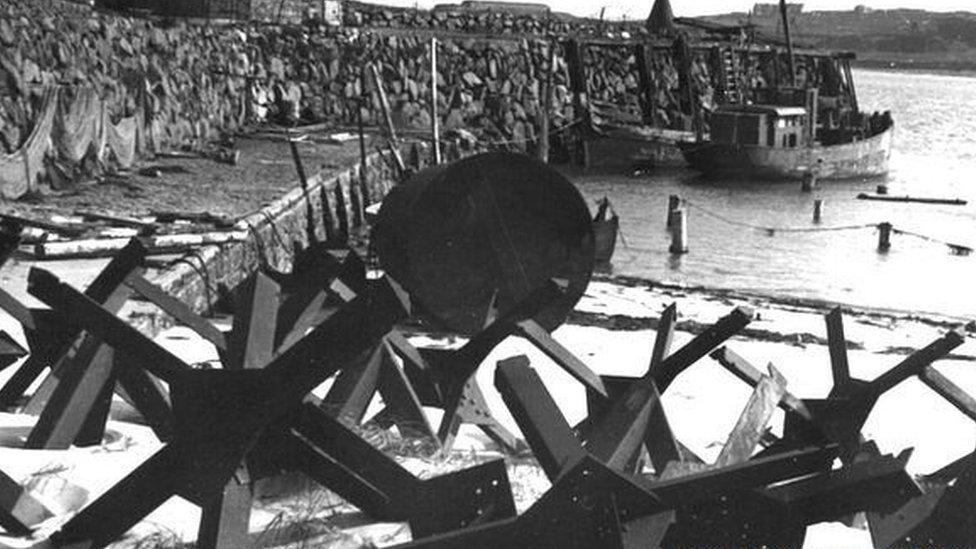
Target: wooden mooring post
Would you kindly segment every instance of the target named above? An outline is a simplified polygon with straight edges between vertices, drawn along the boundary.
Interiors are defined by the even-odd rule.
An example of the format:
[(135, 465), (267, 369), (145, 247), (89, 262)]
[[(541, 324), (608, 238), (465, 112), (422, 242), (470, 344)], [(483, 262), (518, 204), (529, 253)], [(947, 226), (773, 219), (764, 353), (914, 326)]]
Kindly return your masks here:
[(688, 252), (687, 239), (687, 226), (686, 211), (680, 208), (673, 211), (673, 223), (670, 229), (672, 239), (669, 251), (673, 254), (683, 254)]
[(892, 223), (884, 222), (878, 225), (879, 240), (878, 241), (878, 251), (881, 253), (885, 253), (889, 251), (891, 246), (890, 242), (890, 238), (892, 230)]
[(674, 223), (674, 212), (680, 208), (681, 203), (681, 199), (679, 195), (673, 195), (673, 194), (669, 196), (667, 216), (666, 227), (671, 228)]
[(804, 173), (801, 186), (801, 192), (812, 192), (817, 185), (817, 175), (814, 171), (809, 171)]

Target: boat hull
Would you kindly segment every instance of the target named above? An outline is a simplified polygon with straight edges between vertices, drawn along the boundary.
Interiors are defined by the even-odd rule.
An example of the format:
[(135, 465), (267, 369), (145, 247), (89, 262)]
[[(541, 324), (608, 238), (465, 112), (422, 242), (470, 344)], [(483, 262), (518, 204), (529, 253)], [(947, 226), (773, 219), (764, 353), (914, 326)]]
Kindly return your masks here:
[(723, 176), (799, 180), (814, 167), (820, 179), (847, 179), (879, 177), (887, 174), (891, 151), (893, 128), (889, 129), (868, 139), (846, 144), (793, 149), (709, 143), (683, 144), (682, 151), (689, 165), (709, 176)]
[(614, 215), (608, 219), (596, 220), (593, 221), (594, 242), (594, 258), (596, 264), (605, 264), (610, 262), (613, 256), (615, 249), (615, 245), (619, 229), (619, 221), (618, 216)]

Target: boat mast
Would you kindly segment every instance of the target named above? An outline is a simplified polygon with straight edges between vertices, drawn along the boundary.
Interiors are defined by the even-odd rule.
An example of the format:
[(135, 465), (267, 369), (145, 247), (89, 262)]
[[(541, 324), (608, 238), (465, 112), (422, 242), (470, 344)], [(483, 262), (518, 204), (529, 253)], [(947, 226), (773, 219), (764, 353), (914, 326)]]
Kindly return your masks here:
[(780, 0), (779, 4), (787, 49), (790, 78), (790, 84), (792, 87), (796, 87), (796, 74), (794, 56), (787, 11), (787, 7), (786, 0)]

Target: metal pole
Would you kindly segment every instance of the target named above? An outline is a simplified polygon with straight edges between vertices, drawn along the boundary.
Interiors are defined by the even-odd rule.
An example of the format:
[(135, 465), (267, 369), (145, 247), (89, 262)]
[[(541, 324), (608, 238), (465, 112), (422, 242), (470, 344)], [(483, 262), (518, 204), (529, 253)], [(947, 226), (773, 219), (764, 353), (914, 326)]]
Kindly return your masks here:
[(370, 199), (367, 181), (367, 158), (363, 117), (362, 112), (364, 106), (364, 102), (361, 96), (357, 105), (357, 119), (360, 154), (360, 192), (362, 199), (363, 208), (370, 206)]
[(432, 37), (430, 42), (431, 82), (431, 102), (430, 106), (432, 123), (433, 159), (435, 165), (440, 164), (442, 160), (440, 141), (440, 134), (438, 108), (437, 71), (437, 37)]
[(780, 9), (788, 56), (788, 63), (790, 74), (790, 85), (794, 87), (796, 86), (796, 75), (794, 55), (790, 32), (790, 28), (788, 18), (786, 0), (780, 0)]

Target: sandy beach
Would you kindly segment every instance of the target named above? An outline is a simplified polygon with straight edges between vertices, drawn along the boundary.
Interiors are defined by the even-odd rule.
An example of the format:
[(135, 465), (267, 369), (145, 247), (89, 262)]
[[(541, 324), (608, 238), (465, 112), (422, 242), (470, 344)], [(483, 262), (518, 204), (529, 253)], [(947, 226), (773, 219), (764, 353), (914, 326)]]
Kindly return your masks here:
[[(755, 320), (740, 334), (727, 342), (727, 347), (762, 369), (771, 362), (787, 377), (789, 391), (801, 398), (824, 397), (832, 387), (824, 319), (828, 304), (778, 300), (699, 288), (682, 288), (629, 278), (602, 277), (593, 281), (567, 322), (556, 330), (553, 337), (599, 374), (638, 376), (646, 372), (658, 318), (664, 307), (676, 302), (679, 315), (673, 351), (735, 307), (746, 306), (755, 312)], [(2, 414), (0, 422), (5, 447), (0, 449), (0, 460), (8, 474), (19, 481), (35, 477), (64, 480), (87, 493), (38, 531), (39, 536), (54, 530), (78, 508), (99, 495), (161, 446), (148, 428), (125, 421), (133, 419), (132, 411), (117, 398), (106, 442), (99, 447), (61, 451), (32, 451), (15, 449), (31, 423), (30, 416)], [(896, 453), (907, 447), (916, 448), (907, 469), (924, 474), (972, 451), (976, 438), (970, 421), (913, 377), (882, 396), (862, 433), (877, 442), (883, 453)], [(410, 539), (405, 524), (372, 524), (352, 507), (306, 481), (294, 480), (269, 486), (252, 513), (251, 534), (283, 536), (282, 524), (301, 522), (306, 528), (319, 527), (319, 539), (342, 547), (385, 546)], [(676, 437), (707, 461), (715, 459), (752, 390), (707, 357), (680, 375), (663, 396), (664, 406)], [(859, 310), (845, 313), (845, 328), (853, 377), (870, 380), (952, 328), (955, 320)], [(571, 425), (586, 417), (585, 396), (581, 386), (525, 340), (512, 337), (497, 346), (476, 374), (495, 416), (514, 434), (519, 430), (493, 386), (494, 366), (500, 360), (520, 354), (528, 356)], [(464, 426), (452, 454), (429, 457), (395, 456), (403, 465), (422, 478), (504, 456), (475, 428)], [(195, 539), (198, 509), (176, 497), (137, 526), (118, 546), (131, 546), (149, 538), (168, 543)], [(185, 327), (175, 326), (160, 332), (156, 341), (192, 365), (217, 361), (216, 349)], [(509, 470), (519, 510), (523, 511), (550, 486), (532, 457), (509, 458)], [(976, 394), (976, 348), (969, 333), (966, 343), (934, 366), (962, 387)], [(835, 523), (810, 527), (807, 547), (869, 546), (869, 532)], [(425, 334), (410, 334), (413, 344), (433, 346), (459, 346), (464, 340)], [(9, 316), (1, 316), (0, 327), (23, 343), (23, 335)], [(771, 425), (773, 433), (781, 432), (782, 412), (777, 412)], [(430, 420), (436, 425), (439, 411), (428, 408)], [(24, 540), (3, 539), (4, 543), (20, 547)], [(0, 374), (0, 383), (13, 371), (12, 366)], [(324, 395), (328, 382), (315, 392)], [(82, 286), (83, 278), (71, 282)]]

